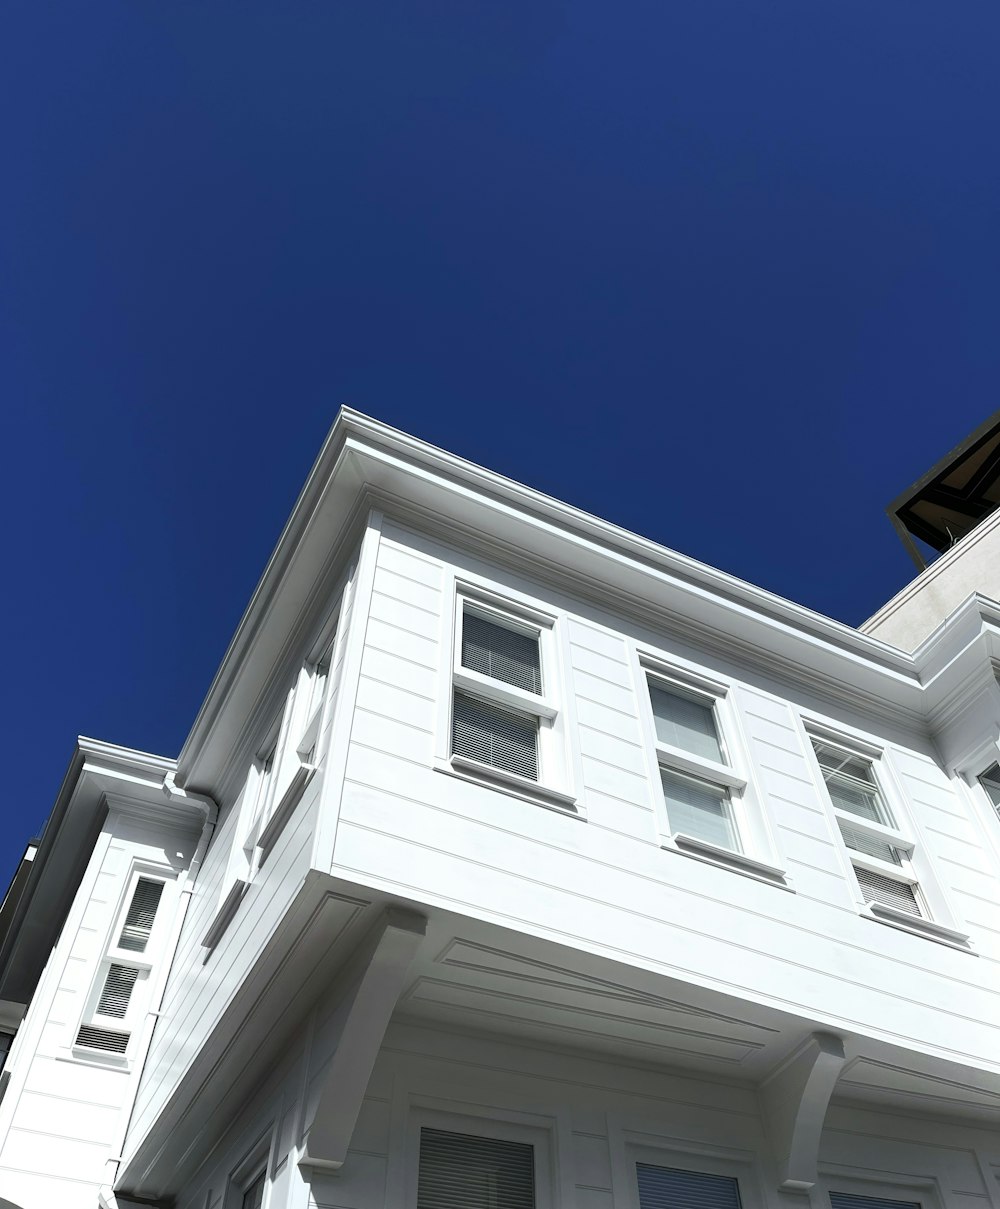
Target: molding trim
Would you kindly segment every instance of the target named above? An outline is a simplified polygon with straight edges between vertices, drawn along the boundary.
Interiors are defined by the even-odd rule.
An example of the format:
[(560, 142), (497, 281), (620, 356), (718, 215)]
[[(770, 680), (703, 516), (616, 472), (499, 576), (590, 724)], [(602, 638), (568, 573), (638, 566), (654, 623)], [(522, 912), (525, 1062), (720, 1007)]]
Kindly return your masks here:
[(299, 1166), (306, 1178), (339, 1170), (345, 1161), (359, 1112), (388, 1023), (399, 997), (412, 960), (425, 935), (427, 920), (422, 914), (397, 908), (389, 908), (349, 962), (349, 970), (362, 970), (349, 993), (350, 1005), (337, 1047), (327, 1069), (323, 1086), (312, 1120), (307, 1123)]
[(781, 1191), (807, 1193), (818, 1180), (819, 1146), (828, 1105), (846, 1060), (843, 1041), (840, 1037), (827, 1033), (813, 1033), (762, 1083), (760, 1092), (765, 1128), (775, 1152), (779, 1178), (778, 1187)]

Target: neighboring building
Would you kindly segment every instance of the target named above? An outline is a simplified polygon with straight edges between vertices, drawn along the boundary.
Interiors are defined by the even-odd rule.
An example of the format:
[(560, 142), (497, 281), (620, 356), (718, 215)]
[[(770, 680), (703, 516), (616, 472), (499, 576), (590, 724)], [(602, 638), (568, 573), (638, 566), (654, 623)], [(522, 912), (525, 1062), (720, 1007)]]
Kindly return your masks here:
[[(0, 1103), (0, 1197), (23, 1209), (159, 1206), (198, 1209), (1000, 1209), (1000, 603), (966, 591), (918, 640), (890, 646), (347, 410), (339, 415), (176, 763), (82, 739), (44, 835), (0, 909), (0, 1032), (15, 1032)], [(941, 564), (958, 564), (973, 529)]]

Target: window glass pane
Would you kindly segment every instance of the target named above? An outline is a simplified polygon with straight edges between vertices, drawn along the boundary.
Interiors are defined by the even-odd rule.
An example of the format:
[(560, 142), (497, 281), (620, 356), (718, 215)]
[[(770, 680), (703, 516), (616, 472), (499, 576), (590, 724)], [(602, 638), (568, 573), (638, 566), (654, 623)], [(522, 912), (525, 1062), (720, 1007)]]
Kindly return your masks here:
[(739, 851), (739, 845), (733, 821), (728, 794), (725, 789), (687, 778), (661, 768), (661, 779), (671, 832), (679, 832), (734, 851)]
[(537, 753), (538, 720), (488, 703), (456, 690), (453, 705), (453, 753), (490, 765), (532, 780), (538, 780)]
[(139, 971), (135, 968), (112, 963), (108, 972), (96, 1009), (97, 1014), (121, 1019), (125, 1016)]
[(740, 1209), (741, 1204), (738, 1182), (733, 1178), (637, 1163), (636, 1167), (639, 1192), (640, 1209)]
[(417, 1209), (534, 1209), (534, 1148), (530, 1144), (423, 1128), (421, 1132)]
[(872, 1197), (834, 1192), (830, 1192), (830, 1200), (832, 1209), (921, 1209), (920, 1203), (877, 1197)]
[(262, 1172), (245, 1191), (241, 1204), (241, 1209), (258, 1209), (262, 1206), (266, 1172)]
[(841, 822), (840, 829), (846, 846), (854, 850), (896, 865), (901, 866), (903, 862), (903, 852), (899, 849), (885, 841), (870, 836), (854, 827)]
[(163, 890), (164, 883), (151, 879), (139, 877), (118, 943), (119, 948), (132, 952), (141, 953), (145, 951)]
[(877, 784), (871, 762), (823, 744), (813, 744), (831, 798), (836, 808), (887, 826), (894, 826), (893, 820), (883, 800)]
[(866, 902), (875, 901), (918, 916), (922, 915), (913, 887), (907, 883), (855, 866), (855, 873)]
[(994, 764), (979, 777), (980, 782), (994, 806), (1000, 814), (1000, 766)]
[(683, 750), (691, 754), (722, 763), (724, 759), (715, 723), (713, 708), (709, 705), (668, 691), (651, 684), (649, 688), (657, 738), (661, 741)]
[(537, 694), (541, 694), (540, 656), (538, 636), (507, 628), (466, 609), (463, 616), (461, 662), (464, 667), (503, 682)]

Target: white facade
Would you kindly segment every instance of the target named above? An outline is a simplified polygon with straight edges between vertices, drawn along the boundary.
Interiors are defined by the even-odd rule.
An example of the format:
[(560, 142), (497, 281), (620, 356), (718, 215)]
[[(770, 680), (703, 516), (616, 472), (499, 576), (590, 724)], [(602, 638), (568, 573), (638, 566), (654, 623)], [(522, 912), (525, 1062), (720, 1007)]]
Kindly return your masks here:
[[(84, 744), (66, 784), (0, 948), (0, 1028), (19, 1026), (0, 1107), (0, 1196), (24, 1209), (53, 1205), (385, 1209), (544, 1209), (734, 1205), (862, 1209), (1000, 1207), (1000, 830), (989, 773), (1000, 757), (1000, 604), (969, 594), (912, 654), (796, 606), (345, 410), (337, 420), (177, 762)], [(106, 970), (138, 961), (117, 945), (138, 875), (163, 881), (142, 970), (127, 997), (128, 1050), (111, 1056), (78, 1044), (106, 990)]]

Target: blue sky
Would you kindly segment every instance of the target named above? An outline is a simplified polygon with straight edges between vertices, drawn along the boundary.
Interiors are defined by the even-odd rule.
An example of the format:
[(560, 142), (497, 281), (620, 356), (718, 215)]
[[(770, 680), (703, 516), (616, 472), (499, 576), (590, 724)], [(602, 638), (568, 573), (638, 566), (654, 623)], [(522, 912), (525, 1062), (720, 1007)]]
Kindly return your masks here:
[(4, 729), (9, 738), (0, 881), (49, 811), (78, 732), (175, 755), (339, 403), (344, 402), (676, 548), (852, 624), (860, 622), (912, 575), (907, 558), (883, 514), (884, 505), (998, 406), (999, 16), (995, 3), (916, 0), (638, 0), (630, 5), (474, 0), (170, 0), (169, 4), (7, 0), (0, 21), (4, 185), (0, 193), (0, 367), (5, 405), (3, 497), (6, 538)]

